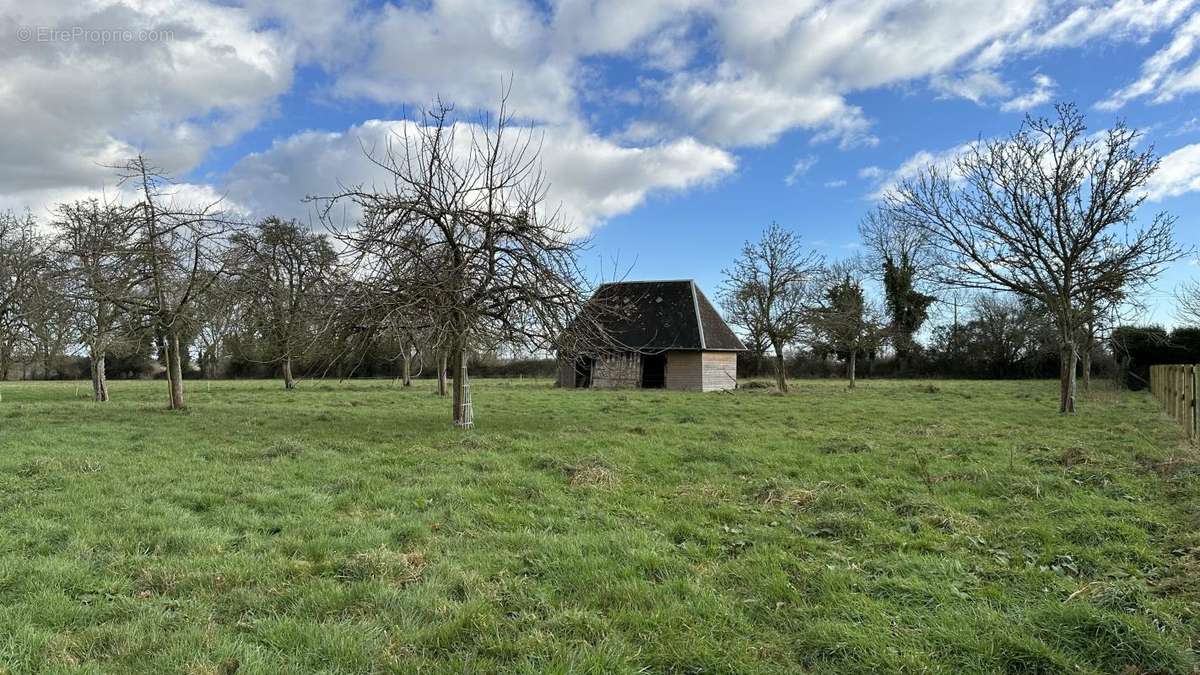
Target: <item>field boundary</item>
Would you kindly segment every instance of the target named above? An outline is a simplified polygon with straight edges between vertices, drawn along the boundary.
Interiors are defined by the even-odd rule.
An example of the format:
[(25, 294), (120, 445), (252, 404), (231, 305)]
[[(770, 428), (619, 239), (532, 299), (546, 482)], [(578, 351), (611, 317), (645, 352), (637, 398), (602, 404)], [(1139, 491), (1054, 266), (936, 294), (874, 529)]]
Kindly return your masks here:
[(1195, 442), (1200, 434), (1200, 416), (1197, 409), (1197, 395), (1200, 388), (1200, 365), (1157, 365), (1150, 368), (1150, 388), (1153, 395), (1163, 406), (1168, 415), (1182, 425), (1189, 440)]

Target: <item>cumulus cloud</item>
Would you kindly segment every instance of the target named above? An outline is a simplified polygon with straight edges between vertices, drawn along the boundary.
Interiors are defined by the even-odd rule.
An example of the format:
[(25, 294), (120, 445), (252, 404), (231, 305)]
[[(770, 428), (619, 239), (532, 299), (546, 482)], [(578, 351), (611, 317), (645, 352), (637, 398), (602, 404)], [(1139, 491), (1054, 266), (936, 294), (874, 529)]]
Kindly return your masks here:
[[(1073, 3), (1026, 0), (926, 0), (843, 0), (780, 2), (753, 0), (645, 0), (635, 3), (594, 0), (440, 0), (376, 3), (315, 0), (301, 4), (284, 0), (142, 0), (45, 0), (36, 3), (0, 2), (0, 126), (22, 132), (0, 135), (0, 180), (0, 204), (35, 204), (57, 194), (75, 194), (112, 182), (105, 165), (142, 150), (172, 172), (185, 174), (202, 163), (215, 147), (226, 146), (273, 115), (298, 66), (315, 64), (321, 73), (312, 95), (337, 105), (348, 99), (388, 105), (426, 105), (438, 96), (464, 110), (493, 107), (506, 81), (511, 84), (510, 108), (526, 122), (547, 129), (547, 165), (554, 162), (549, 140), (594, 161), (593, 168), (619, 166), (627, 173), (590, 182), (580, 177), (590, 165), (561, 156), (562, 194), (581, 201), (576, 216), (586, 228), (638, 204), (654, 191), (684, 189), (733, 170), (735, 160), (723, 149), (769, 145), (791, 131), (847, 147), (877, 143), (870, 117), (855, 94), (881, 87), (927, 83), (937, 94), (1024, 110), (1054, 94), (1050, 79), (1019, 95), (998, 75), (1008, 60), (1097, 40), (1138, 40), (1175, 26), (1172, 43), (1148, 60), (1138, 81), (1112, 95), (1110, 108), (1141, 96), (1158, 102), (1200, 89), (1200, 68), (1195, 57), (1200, 24), (1193, 0), (1125, 0)], [(83, 42), (23, 43), (6, 38), (29, 26), (86, 26), (169, 31), (171, 40), (103, 45)], [(238, 162), (229, 186), (301, 179), (308, 169), (265, 162), (296, 142), (318, 143), (325, 135), (316, 132), (279, 139), (271, 149)], [(623, 132), (604, 138), (593, 131), (612, 110), (630, 122)], [(341, 121), (329, 152), (348, 151)], [(614, 60), (634, 76), (610, 79), (607, 69)], [(245, 192), (238, 200), (279, 201), (260, 192)], [(327, 157), (328, 171), (345, 168)], [(193, 179), (222, 183), (220, 175)], [(256, 165), (267, 174), (248, 176)], [(295, 208), (296, 193), (283, 200)]]
[(817, 92), (794, 93), (787, 90), (773, 87), (756, 76), (729, 76), (714, 80), (686, 77), (678, 78), (667, 91), (666, 98), (687, 127), (707, 140), (725, 146), (762, 146), (775, 142), (784, 132), (797, 128), (815, 130), (819, 139), (839, 138), (843, 145), (872, 144), (878, 142), (869, 132), (869, 124), (860, 108), (849, 105), (840, 95)]
[(1191, 144), (1178, 149), (1162, 157), (1158, 170), (1152, 177), (1146, 189), (1147, 196), (1150, 200), (1157, 201), (1165, 198), (1177, 196), (1190, 192), (1200, 191), (1200, 144)]
[(453, 2), (436, 2), (427, 7), (386, 5), (372, 21), (365, 39), (370, 48), (363, 62), (340, 73), (334, 90), (343, 96), (362, 97), (386, 103), (426, 104), (437, 97), (470, 108), (493, 108), (505, 86), (511, 83), (510, 104), (515, 114), (545, 121), (565, 122), (574, 117), (576, 62), (571, 56), (552, 49), (553, 39), (545, 16), (524, 0), (457, 0)]
[[(736, 169), (735, 159), (725, 151), (685, 138), (643, 147), (626, 147), (579, 129), (558, 127), (534, 130), (535, 137), (541, 139), (541, 159), (550, 187), (545, 206), (551, 209), (561, 208), (562, 214), (582, 234), (607, 219), (632, 211), (653, 194), (687, 189), (714, 181)], [(327, 196), (344, 186), (362, 185), (374, 189), (387, 187), (387, 175), (365, 158), (364, 150), (380, 155), (390, 146), (396, 147), (405, 133), (414, 131), (414, 122), (371, 120), (342, 132), (304, 132), (275, 142), (269, 150), (247, 156), (231, 169), (227, 182), (230, 198), (259, 214), (280, 214), (313, 223), (313, 211), (303, 201), (306, 196)], [(456, 139), (469, 139), (470, 125), (459, 122)]]
[[(106, 167), (142, 150), (170, 172), (185, 172), (198, 164), (212, 146), (227, 143), (258, 124), (270, 111), (275, 98), (291, 86), (293, 58), (291, 52), (277, 37), (257, 30), (247, 14), (237, 9), (199, 1), (185, 5), (164, 0), (150, 0), (132, 5), (101, 1), (75, 2), (4, 3), (0, 23), (0, 127), (9, 131), (0, 135), (0, 182), (6, 202), (33, 204), (50, 193), (70, 194), (112, 182), (112, 172)], [(146, 38), (106, 43), (69, 32), (74, 29), (146, 31)]]

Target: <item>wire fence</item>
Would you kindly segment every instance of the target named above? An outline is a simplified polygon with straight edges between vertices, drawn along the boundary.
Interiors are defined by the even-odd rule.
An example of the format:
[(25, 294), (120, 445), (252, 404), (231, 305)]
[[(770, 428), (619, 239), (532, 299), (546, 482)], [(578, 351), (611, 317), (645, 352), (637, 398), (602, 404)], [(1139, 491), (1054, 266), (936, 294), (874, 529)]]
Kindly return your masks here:
[(1152, 394), (1163, 406), (1167, 414), (1183, 426), (1189, 440), (1195, 442), (1200, 434), (1200, 416), (1197, 409), (1197, 395), (1200, 383), (1200, 365), (1159, 365), (1150, 367), (1150, 386)]

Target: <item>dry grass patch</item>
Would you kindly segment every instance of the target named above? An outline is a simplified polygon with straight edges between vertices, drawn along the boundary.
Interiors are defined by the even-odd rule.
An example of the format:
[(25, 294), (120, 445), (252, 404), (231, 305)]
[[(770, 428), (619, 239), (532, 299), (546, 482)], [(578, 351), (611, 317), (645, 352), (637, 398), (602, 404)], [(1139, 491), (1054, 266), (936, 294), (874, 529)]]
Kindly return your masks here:
[(822, 481), (808, 488), (785, 485), (775, 481), (770, 481), (759, 489), (756, 495), (757, 501), (766, 506), (784, 506), (802, 510), (806, 509), (812, 506), (823, 496), (844, 490), (846, 486), (826, 481)]
[(339, 580), (350, 582), (372, 580), (377, 580), (400, 586), (407, 585), (420, 580), (428, 562), (421, 552), (402, 552), (394, 551), (384, 545), (377, 548), (358, 553), (344, 560), (338, 568), (336, 575)]
[(574, 487), (607, 487), (619, 483), (620, 477), (616, 471), (600, 462), (593, 460), (566, 467), (569, 484)]

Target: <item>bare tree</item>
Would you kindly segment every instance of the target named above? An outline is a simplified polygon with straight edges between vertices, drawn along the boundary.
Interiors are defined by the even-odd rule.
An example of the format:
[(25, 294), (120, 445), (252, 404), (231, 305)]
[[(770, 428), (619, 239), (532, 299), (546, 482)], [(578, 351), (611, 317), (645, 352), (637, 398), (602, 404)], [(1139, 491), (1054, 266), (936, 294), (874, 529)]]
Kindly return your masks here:
[(872, 275), (882, 284), (889, 321), (888, 333), (900, 367), (904, 368), (918, 347), (915, 336), (927, 319), (930, 307), (937, 298), (927, 292), (934, 283), (934, 262), (928, 236), (925, 230), (891, 218), (885, 208), (875, 208), (859, 223), (859, 233), (868, 254), (868, 265)]
[(739, 328), (749, 338), (756, 336), (765, 337), (774, 351), (776, 386), (781, 391), (787, 391), (784, 350), (798, 341), (806, 334), (817, 276), (821, 269), (822, 259), (817, 253), (805, 250), (798, 235), (772, 223), (757, 242), (745, 241), (740, 256), (731, 268), (724, 271), (725, 278), (720, 291), (720, 301), (728, 322)]
[(29, 341), (28, 303), (35, 283), (43, 246), (41, 239), (36, 235), (34, 216), (26, 213), (23, 218), (10, 212), (0, 212), (0, 380), (7, 379), (18, 348)]
[(78, 309), (69, 296), (67, 279), (54, 269), (51, 256), (47, 250), (46, 255), (40, 258), (26, 297), (23, 301), (25, 322), (36, 373), (36, 366), (41, 365), (43, 378), (60, 377), (67, 348), (79, 340), (77, 325)]
[[(487, 351), (501, 344), (535, 350), (550, 348), (584, 306), (588, 295), (586, 282), (576, 258), (585, 244), (555, 212), (544, 209), (546, 185), (539, 163), (539, 146), (533, 131), (515, 126), (502, 97), (497, 116), (483, 116), (476, 125), (453, 121), (451, 108), (440, 103), (422, 115), (421, 121), (397, 135), (382, 154), (367, 150), (367, 155), (391, 182), (384, 188), (351, 187), (327, 198), (322, 217), (334, 229), (352, 265), (354, 278), (369, 292), (374, 315), (404, 321), (445, 338), (453, 372), (453, 422), (462, 428), (473, 424), (467, 379), (467, 355), (473, 350)], [(345, 228), (329, 221), (335, 204), (353, 203), (362, 213), (361, 222)]]
[(1177, 311), (1177, 317), (1180, 322), (1189, 326), (1200, 326), (1200, 281), (1194, 280), (1182, 284), (1176, 293)]
[(197, 300), (188, 317), (189, 332), (193, 335), (198, 349), (197, 360), (203, 376), (207, 379), (215, 379), (219, 373), (221, 361), (228, 352), (231, 334), (240, 326), (245, 314), (242, 299), (242, 294), (238, 292), (237, 283), (234, 279), (219, 278)]
[(139, 155), (117, 168), (122, 184), (128, 184), (138, 191), (140, 200), (133, 208), (137, 221), (139, 245), (147, 282), (147, 293), (139, 295), (144, 311), (151, 319), (155, 336), (163, 354), (166, 368), (170, 410), (182, 409), (185, 405), (180, 336), (187, 325), (190, 311), (199, 298), (224, 274), (229, 257), (225, 255), (226, 237), (239, 226), (219, 209), (221, 200), (199, 204), (178, 204), (171, 188), (172, 180)]
[(953, 171), (934, 166), (901, 183), (886, 199), (891, 218), (924, 230), (937, 253), (943, 281), (977, 289), (1010, 291), (1040, 303), (1055, 320), (1061, 353), (1060, 412), (1074, 412), (1079, 341), (1087, 300), (1119, 287), (1128, 290), (1150, 282), (1165, 264), (1182, 256), (1173, 239), (1173, 217), (1159, 212), (1146, 227), (1136, 226), (1136, 212), (1145, 199), (1143, 188), (1160, 164), (1152, 149), (1138, 151), (1139, 133), (1120, 123), (1099, 135), (1088, 135), (1083, 116), (1073, 105), (1059, 105), (1056, 119), (1028, 118), (1014, 135), (1005, 139), (977, 143), (955, 161)]
[(327, 305), (331, 300), (337, 256), (326, 237), (309, 231), (296, 223), (272, 217), (257, 224), (253, 229), (235, 234), (233, 240), (238, 292), (243, 301), (243, 322), (264, 338), (269, 349), (266, 361), (280, 364), (285, 388), (295, 388), (293, 362), (318, 336)]
[(91, 199), (57, 205), (55, 222), (57, 233), (54, 257), (66, 282), (65, 295), (74, 304), (80, 339), (89, 357), (94, 401), (101, 402), (109, 400), (105, 358), (115, 344), (126, 336), (128, 307), (145, 277), (144, 272), (136, 260), (138, 253), (137, 226), (128, 209)]
[(823, 304), (812, 312), (814, 331), (818, 344), (834, 353), (847, 364), (847, 376), (850, 388), (856, 388), (858, 356), (863, 353), (872, 353), (880, 347), (884, 338), (884, 324), (879, 309), (869, 302), (864, 291), (863, 282), (860, 272), (864, 267), (860, 261), (849, 260), (833, 264), (824, 273), (821, 285)]

